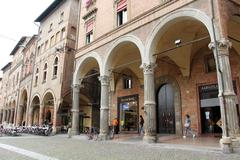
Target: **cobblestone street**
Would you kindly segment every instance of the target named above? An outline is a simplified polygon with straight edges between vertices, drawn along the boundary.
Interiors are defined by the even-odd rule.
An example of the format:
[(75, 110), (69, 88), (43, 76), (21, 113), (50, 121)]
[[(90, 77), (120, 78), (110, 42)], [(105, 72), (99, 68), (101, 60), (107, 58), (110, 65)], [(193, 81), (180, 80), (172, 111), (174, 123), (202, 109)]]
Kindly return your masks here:
[(59, 135), (55, 136), (47, 137), (32, 136), (8, 137), (0, 137), (0, 150), (1, 160), (29, 160), (33, 159), (46, 160), (240, 160), (240, 155), (236, 154), (222, 154), (220, 150), (218, 149), (204, 147), (204, 148), (197, 147), (193, 147), (189, 145), (185, 145), (163, 144), (160, 143), (156, 144), (144, 144), (139, 141), (134, 142), (132, 141), (109, 141), (103, 142), (86, 140), (80, 137), (76, 137), (68, 139), (66, 135)]

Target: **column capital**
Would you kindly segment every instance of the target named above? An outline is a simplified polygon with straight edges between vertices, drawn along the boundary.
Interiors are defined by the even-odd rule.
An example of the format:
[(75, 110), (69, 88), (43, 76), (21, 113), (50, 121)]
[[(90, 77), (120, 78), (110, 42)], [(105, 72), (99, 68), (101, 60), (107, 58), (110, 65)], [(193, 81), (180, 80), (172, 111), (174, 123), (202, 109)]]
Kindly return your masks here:
[(154, 72), (154, 68), (158, 65), (156, 63), (152, 63), (146, 64), (148, 63), (144, 63), (139, 67), (142, 69), (143, 69), (144, 74), (153, 74)]
[(101, 83), (101, 85), (109, 85), (110, 81), (110, 77), (105, 75), (103, 76), (99, 76), (98, 78)]
[(80, 91), (81, 90), (79, 89), (84, 87), (84, 85), (78, 84), (72, 84), (71, 87), (73, 90), (73, 91), (78, 92)]
[(218, 47), (218, 49), (223, 50), (224, 50), (228, 49), (232, 47), (232, 43), (227, 39), (225, 38), (223, 38), (219, 40), (216, 42), (216, 45), (214, 42), (210, 42), (208, 46), (210, 50), (212, 50), (216, 47)]

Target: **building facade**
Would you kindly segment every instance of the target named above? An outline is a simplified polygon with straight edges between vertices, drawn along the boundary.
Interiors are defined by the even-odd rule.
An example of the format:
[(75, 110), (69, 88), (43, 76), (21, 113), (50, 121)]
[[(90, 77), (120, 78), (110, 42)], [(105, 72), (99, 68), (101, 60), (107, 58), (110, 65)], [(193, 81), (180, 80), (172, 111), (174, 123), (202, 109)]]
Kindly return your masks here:
[[(113, 0), (108, 2), (97, 0), (56, 0), (34, 21), (40, 23), (38, 36), (29, 37), (22, 48), (19, 43), (12, 53), (16, 58), (2, 69), (4, 73), (1, 82), (2, 101), (1, 106), (1, 120), (18, 125), (41, 125), (46, 122), (53, 123), (54, 133), (71, 122), (72, 134), (78, 134), (87, 128), (94, 127), (100, 128), (100, 139), (104, 140), (109, 138), (109, 127), (114, 117), (119, 120), (118, 130), (122, 133), (139, 133), (139, 115), (143, 116), (145, 121), (144, 125), (145, 133), (143, 140), (150, 143), (158, 142), (158, 135), (164, 134), (182, 136), (184, 131), (185, 115), (190, 115), (192, 128), (199, 135), (222, 137), (221, 142), (224, 151), (231, 151), (233, 144), (238, 143), (239, 134), (240, 112), (239, 104), (240, 100), (240, 30), (240, 2), (236, 0), (208, 0), (207, 3), (200, 0), (152, 0), (150, 4), (147, 0)], [(21, 77), (17, 76), (21, 73)]]
[(33, 82), (31, 87), (32, 89), (29, 106), (29, 119), (28, 124), (31, 125), (36, 124), (41, 126), (44, 122), (53, 124), (53, 129), (55, 133), (63, 125), (67, 125), (70, 118), (71, 100), (71, 93), (72, 73), (74, 61), (74, 56), (75, 50), (78, 7), (78, 0), (62, 0), (60, 1), (55, 1), (34, 21), (40, 23), (36, 54), (34, 65)]
[[(206, 4), (199, 0), (152, 0), (150, 4), (146, 1), (128, 0), (114, 0), (107, 3), (97, 0), (82, 1), (80, 15), (79, 36), (78, 47), (76, 57), (76, 62), (73, 80), (73, 114), (72, 129), (77, 135), (80, 126), (79, 119), (85, 105), (91, 103), (92, 96), (85, 96), (85, 81), (91, 77), (97, 81), (98, 74), (101, 85), (101, 93), (98, 100), (100, 123), (100, 135), (103, 139), (107, 139), (112, 119), (117, 117), (120, 122), (119, 128), (120, 132), (138, 132), (139, 115), (144, 115), (145, 121), (145, 134), (143, 140), (149, 142), (156, 142), (159, 134), (171, 134), (182, 135), (184, 131), (185, 114), (190, 114), (192, 127), (198, 134), (212, 134), (222, 136), (223, 148), (228, 150), (231, 143), (235, 141), (239, 134), (239, 103), (240, 47), (239, 41), (240, 33), (238, 29), (240, 25), (239, 1), (208, 0)], [(98, 90), (93, 86), (92, 90)]]

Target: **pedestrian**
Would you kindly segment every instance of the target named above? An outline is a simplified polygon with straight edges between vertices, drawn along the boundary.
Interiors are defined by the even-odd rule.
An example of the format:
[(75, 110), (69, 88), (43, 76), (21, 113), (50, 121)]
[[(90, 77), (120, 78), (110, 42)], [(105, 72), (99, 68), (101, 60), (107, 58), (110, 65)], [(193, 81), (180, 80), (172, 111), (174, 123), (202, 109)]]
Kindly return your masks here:
[(112, 122), (113, 128), (113, 130), (114, 134), (118, 134), (118, 132), (117, 128), (119, 123), (117, 118), (114, 118)]
[(142, 116), (143, 115), (140, 115), (139, 128), (139, 133), (140, 135), (144, 134), (144, 120)]
[(191, 120), (189, 115), (187, 114), (186, 113), (185, 119), (185, 123), (184, 124), (185, 130), (183, 138), (187, 138), (185, 137), (189, 134), (187, 133), (190, 133), (194, 139), (195, 137), (195, 135), (192, 129), (191, 128)]

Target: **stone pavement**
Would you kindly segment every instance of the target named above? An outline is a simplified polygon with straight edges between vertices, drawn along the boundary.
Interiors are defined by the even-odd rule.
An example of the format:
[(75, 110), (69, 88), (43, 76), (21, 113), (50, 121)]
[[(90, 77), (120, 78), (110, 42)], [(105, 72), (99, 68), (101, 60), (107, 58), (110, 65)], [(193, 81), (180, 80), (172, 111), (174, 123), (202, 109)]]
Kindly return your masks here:
[(54, 136), (47, 137), (35, 136), (23, 136), (11, 138), (4, 137), (0, 137), (0, 160), (28, 160), (32, 159), (47, 160), (240, 160), (240, 154), (223, 154), (219, 147), (214, 147), (196, 146), (181, 144), (168, 144), (164, 143), (150, 144), (145, 144), (140, 141), (138, 136), (130, 140), (132, 141), (119, 137), (112, 141), (98, 141), (86, 140), (86, 137), (82, 136), (75, 136), (72, 138), (67, 138), (67, 135), (58, 135)]

